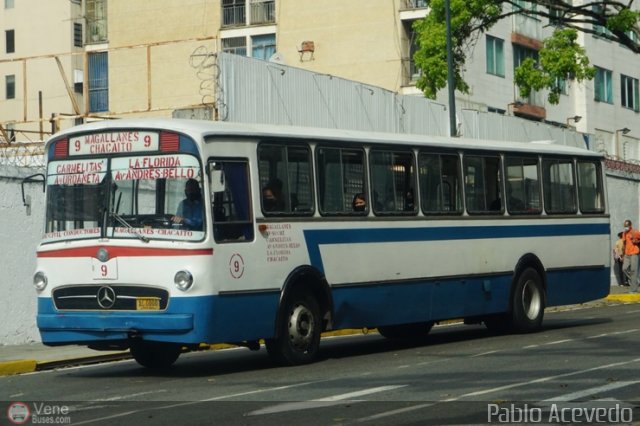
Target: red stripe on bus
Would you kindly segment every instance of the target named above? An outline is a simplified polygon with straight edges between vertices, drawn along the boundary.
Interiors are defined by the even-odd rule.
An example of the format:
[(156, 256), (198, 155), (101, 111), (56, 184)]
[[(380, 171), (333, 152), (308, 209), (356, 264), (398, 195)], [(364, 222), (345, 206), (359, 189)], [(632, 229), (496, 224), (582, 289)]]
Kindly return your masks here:
[[(108, 251), (110, 259), (115, 257), (168, 256), (184, 256), (213, 255), (213, 249), (181, 249), (149, 248), (119, 247), (103, 247)], [(96, 246), (92, 247), (88, 247), (47, 251), (41, 251), (37, 253), (37, 257), (42, 258), (82, 257), (92, 257), (97, 258), (97, 253), (101, 246)]]

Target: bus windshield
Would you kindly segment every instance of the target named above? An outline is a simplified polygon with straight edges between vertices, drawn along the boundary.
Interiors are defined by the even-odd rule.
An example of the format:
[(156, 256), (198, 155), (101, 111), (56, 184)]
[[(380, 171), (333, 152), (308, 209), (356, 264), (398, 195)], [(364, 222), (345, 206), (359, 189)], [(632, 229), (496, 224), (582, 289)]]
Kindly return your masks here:
[(110, 158), (52, 161), (48, 164), (47, 175), (48, 194), (45, 237), (43, 242), (97, 238), (112, 238), (139, 239), (143, 241), (154, 239), (195, 241), (204, 239), (204, 213), (201, 183), (202, 177), (200, 165), (196, 157), (186, 154), (142, 155)]

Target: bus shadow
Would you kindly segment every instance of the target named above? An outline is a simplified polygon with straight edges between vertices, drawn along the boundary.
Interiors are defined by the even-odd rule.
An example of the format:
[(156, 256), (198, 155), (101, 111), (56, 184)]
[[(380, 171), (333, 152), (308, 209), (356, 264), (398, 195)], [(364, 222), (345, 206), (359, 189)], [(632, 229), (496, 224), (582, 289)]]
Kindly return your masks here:
[[(588, 318), (584, 319), (547, 319), (539, 331), (529, 334), (501, 334), (492, 332), (482, 325), (471, 325), (455, 324), (444, 326), (437, 326), (427, 335), (421, 338), (403, 339), (387, 339), (375, 332), (364, 334), (357, 334), (323, 339), (320, 346), (317, 363), (323, 363), (335, 359), (354, 358), (410, 349), (423, 348), (436, 349), (441, 346), (458, 343), (468, 343), (476, 341), (486, 341), (491, 344), (490, 339), (508, 339), (523, 344), (533, 336), (549, 331), (596, 326), (612, 322), (611, 318)], [(261, 347), (260, 351), (252, 351), (242, 348), (223, 350), (194, 352), (183, 354), (172, 368), (161, 370), (151, 370), (140, 366), (132, 360), (127, 362), (114, 364), (105, 364), (103, 368), (82, 370), (75, 371), (72, 375), (76, 377), (98, 378), (103, 377), (149, 377), (182, 378), (231, 375), (236, 373), (277, 371), (283, 368), (274, 364), (268, 356), (265, 348)], [(285, 367), (290, 374), (295, 375), (297, 369), (304, 369), (305, 365), (296, 367)]]

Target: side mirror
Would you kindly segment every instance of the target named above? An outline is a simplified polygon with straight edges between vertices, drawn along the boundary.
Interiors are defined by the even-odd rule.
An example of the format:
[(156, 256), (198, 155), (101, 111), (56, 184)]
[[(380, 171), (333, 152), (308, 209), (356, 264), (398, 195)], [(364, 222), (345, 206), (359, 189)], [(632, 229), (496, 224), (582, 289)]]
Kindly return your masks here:
[(40, 173), (41, 174), (36, 174), (23, 178), (21, 185), (21, 189), (23, 204), (27, 209), (27, 215), (30, 215), (31, 209), (31, 198), (29, 195), (25, 195), (25, 183), (41, 183), (43, 193), (45, 190), (45, 175)]
[(209, 166), (210, 191), (212, 195), (219, 192), (223, 192), (226, 188), (225, 179), (225, 175), (221, 164), (213, 162), (208, 164), (208, 168)]

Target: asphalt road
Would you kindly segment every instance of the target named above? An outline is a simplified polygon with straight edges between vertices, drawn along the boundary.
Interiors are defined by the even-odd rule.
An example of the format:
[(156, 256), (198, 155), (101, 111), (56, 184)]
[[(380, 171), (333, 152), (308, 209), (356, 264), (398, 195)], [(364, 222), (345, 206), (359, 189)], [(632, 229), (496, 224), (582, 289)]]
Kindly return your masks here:
[(394, 342), (373, 334), (324, 339), (321, 345), (321, 359), (312, 365), (286, 368), (272, 366), (264, 349), (255, 353), (244, 349), (184, 354), (170, 371), (161, 373), (146, 370), (130, 360), (14, 376), (0, 377), (0, 402), (0, 425), (9, 424), (8, 416), (18, 413), (26, 406), (31, 417), (26, 423), (55, 422), (59, 424), (138, 425), (208, 424), (213, 425), (275, 425), (290, 424), (321, 425), (364, 424), (518, 424), (631, 424), (640, 422), (640, 305), (602, 305), (590, 308), (547, 313), (541, 332), (520, 335), (492, 335), (482, 326), (449, 325), (436, 327), (426, 339), (416, 342)]

